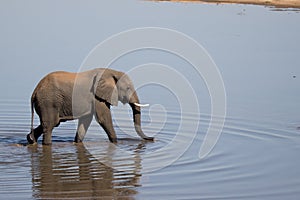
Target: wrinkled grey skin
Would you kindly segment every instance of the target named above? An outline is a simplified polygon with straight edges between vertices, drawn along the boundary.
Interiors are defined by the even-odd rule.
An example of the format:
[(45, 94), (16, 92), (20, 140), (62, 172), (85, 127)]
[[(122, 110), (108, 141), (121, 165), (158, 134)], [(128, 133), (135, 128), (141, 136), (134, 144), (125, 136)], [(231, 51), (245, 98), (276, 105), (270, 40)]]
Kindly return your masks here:
[[(52, 132), (53, 128), (59, 126), (60, 122), (64, 122), (70, 120), (78, 119), (78, 126), (75, 138), (75, 142), (82, 142), (89, 126), (92, 120), (93, 116), (106, 132), (110, 141), (115, 143), (117, 140), (111, 117), (110, 106), (117, 106), (119, 100), (124, 104), (128, 103), (131, 107), (133, 112), (133, 119), (136, 132), (142, 138), (146, 140), (153, 140), (153, 137), (149, 137), (144, 134), (141, 128), (141, 116), (140, 107), (134, 104), (140, 102), (130, 79), (125, 73), (109, 69), (96, 68), (96, 69), (79, 73), (72, 73), (60, 71), (51, 73), (46, 76), (39, 82), (32, 95), (31, 99), (32, 121), (32, 130), (27, 136), (28, 143), (32, 144), (36, 143), (39, 137), (43, 134), (43, 144), (51, 144), (52, 140)], [(40, 119), (40, 125), (33, 130), (34, 108)]]

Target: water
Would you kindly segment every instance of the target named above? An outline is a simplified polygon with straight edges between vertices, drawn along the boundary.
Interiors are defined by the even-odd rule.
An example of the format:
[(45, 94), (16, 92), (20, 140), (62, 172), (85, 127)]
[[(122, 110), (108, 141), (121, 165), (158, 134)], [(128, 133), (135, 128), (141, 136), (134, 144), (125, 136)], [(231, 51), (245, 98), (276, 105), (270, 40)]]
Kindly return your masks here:
[[(282, 127), (279, 122), (258, 122), (232, 117), (228, 117), (221, 137), (215, 148), (205, 160), (199, 160), (197, 156), (202, 140), (203, 131), (199, 130), (199, 134), (182, 157), (171, 165), (159, 170), (144, 174), (143, 159), (145, 155), (163, 147), (173, 138), (177, 128), (178, 113), (172, 113), (171, 118), (174, 123), (167, 124), (163, 131), (156, 136), (156, 143), (146, 143), (125, 134), (117, 127), (119, 142), (118, 147), (128, 153), (124, 154), (118, 153), (115, 146), (109, 143), (104, 132), (95, 123), (91, 126), (84, 145), (76, 145), (72, 143), (75, 130), (75, 123), (67, 123), (56, 129), (52, 146), (27, 146), (25, 136), (30, 128), (29, 122), (30, 114), (25, 102), (1, 102), (1, 122), (0, 126), (1, 140), (1, 168), (0, 193), (6, 198), (19, 199), (40, 198), (44, 199), (51, 198), (61, 199), (119, 197), (126, 199), (150, 199), (154, 198), (195, 199), (297, 199), (300, 190), (299, 167), (300, 134), (296, 127)], [(207, 126), (210, 116), (202, 116), (201, 127)], [(126, 109), (119, 111), (126, 115)], [(163, 159), (167, 159), (169, 155), (163, 155)], [(158, 158), (152, 158), (153, 162), (157, 162)]]
[[(276, 12), (262, 6), (230, 5), (209, 5), (165, 2), (159, 3), (127, 0), (118, 3), (117, 7), (114, 1), (85, 3), (73, 2), (71, 7), (67, 2), (38, 4), (32, 0), (25, 4), (8, 1), (1, 6), (0, 23), (3, 28), (0, 39), (1, 47), (0, 104), (0, 199), (189, 199), (298, 199), (300, 195), (300, 119), (299, 115), (300, 103), (299, 87), (300, 83), (299, 58), (299, 24), (300, 16), (297, 11), (286, 11)], [(64, 123), (54, 130), (52, 146), (42, 146), (40, 140), (38, 146), (28, 146), (25, 138), (30, 129), (30, 109), (29, 100), (33, 88), (44, 75), (52, 71), (61, 70), (78, 71), (83, 60), (95, 45), (112, 35), (125, 30), (145, 26), (155, 26), (173, 29), (184, 33), (193, 38), (208, 51), (219, 69), (225, 84), (227, 103), (227, 114), (222, 133), (216, 145), (206, 158), (199, 159), (199, 151), (210, 123), (211, 115), (210, 95), (202, 78), (195, 71), (188, 62), (173, 54), (151, 49), (129, 53), (114, 61), (111, 67), (123, 71), (128, 71), (143, 64), (156, 63), (165, 64), (186, 78), (193, 89), (198, 100), (199, 113), (194, 112), (182, 113), (180, 94), (175, 92), (177, 79), (168, 87), (157, 84), (149, 84), (137, 90), (142, 103), (150, 103), (151, 108), (143, 108), (143, 130), (147, 134), (155, 137), (155, 142), (144, 142), (139, 139), (132, 126), (131, 113), (128, 106), (120, 106), (112, 110), (115, 127), (119, 141), (116, 146), (108, 142), (107, 136), (97, 123), (92, 122), (83, 145), (72, 144), (76, 129), (76, 121)], [(151, 74), (147, 73), (141, 79), (152, 79)], [(170, 144), (175, 144), (177, 148), (170, 148)], [(39, 119), (35, 115), (35, 126)], [(133, 76), (135, 84), (138, 79)], [(213, 116), (220, 120), (220, 116)]]

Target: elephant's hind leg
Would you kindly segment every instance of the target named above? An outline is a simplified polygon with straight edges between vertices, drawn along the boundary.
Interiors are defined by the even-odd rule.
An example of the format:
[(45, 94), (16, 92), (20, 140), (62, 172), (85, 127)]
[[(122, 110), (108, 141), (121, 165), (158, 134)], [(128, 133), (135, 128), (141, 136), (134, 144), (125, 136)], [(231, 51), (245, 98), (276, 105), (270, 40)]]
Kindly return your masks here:
[(89, 126), (90, 126), (93, 116), (94, 115), (87, 115), (89, 116), (85, 116), (81, 118), (79, 118), (78, 122), (78, 126), (76, 134), (74, 141), (74, 142), (78, 143), (83, 141), (84, 138)]
[[(43, 133), (43, 142), (41, 142), (45, 145), (49, 145), (52, 144), (52, 132), (53, 128), (58, 126), (60, 121), (58, 115), (49, 115), (48, 113), (47, 117), (44, 118), (40, 121), (42, 121)], [(47, 112), (50, 113), (52, 112)], [(45, 116), (44, 114), (43, 116)]]
[(33, 132), (29, 133), (27, 136), (27, 140), (29, 144), (33, 144), (37, 142), (39, 137), (42, 135), (43, 131), (43, 128), (40, 124), (38, 127), (33, 130)]
[(50, 124), (52, 123), (43, 122), (43, 139), (42, 144), (45, 145), (51, 145), (52, 143), (52, 131), (54, 127), (55, 126)]

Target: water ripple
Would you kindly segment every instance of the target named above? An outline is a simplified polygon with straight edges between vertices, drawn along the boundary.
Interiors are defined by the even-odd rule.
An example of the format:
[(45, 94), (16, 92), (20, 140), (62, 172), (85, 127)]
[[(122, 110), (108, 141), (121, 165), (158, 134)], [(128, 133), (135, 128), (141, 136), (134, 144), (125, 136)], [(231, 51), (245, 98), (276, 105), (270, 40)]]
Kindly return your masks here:
[[(216, 146), (206, 159), (200, 160), (197, 155), (210, 122), (211, 115), (207, 114), (201, 114), (199, 120), (193, 112), (183, 115), (188, 120), (187, 125), (200, 122), (196, 137), (192, 138), (188, 132), (180, 137), (182, 141), (178, 141), (178, 149), (182, 142), (193, 141), (189, 147), (180, 158), (170, 165), (160, 170), (145, 174), (145, 159), (144, 155), (148, 155), (149, 165), (154, 165), (169, 159), (173, 152), (160, 152), (159, 157), (151, 156), (153, 152), (157, 152), (173, 141), (176, 136), (182, 116), (179, 112), (160, 113), (158, 110), (151, 113), (154, 117), (144, 116), (144, 133), (155, 133), (156, 142), (142, 142), (135, 133), (129, 110), (120, 111), (120, 116), (115, 123), (115, 127), (119, 140), (117, 147), (126, 152), (120, 154), (115, 151), (116, 146), (109, 143), (106, 135), (97, 123), (93, 122), (87, 134), (85, 145), (76, 145), (72, 143), (76, 129), (76, 123), (72, 122), (63, 124), (53, 131), (53, 146), (27, 146), (25, 137), (30, 129), (30, 114), (29, 105), (25, 102), (1, 100), (0, 105), (0, 193), (2, 197), (11, 198), (63, 199), (86, 198), (114, 197), (121, 196), (125, 199), (130, 199), (147, 197), (160, 198), (189, 199), (278, 199), (287, 198), (292, 199), (300, 195), (299, 167), (300, 135), (297, 125), (286, 124), (265, 120), (251, 120), (238, 117), (227, 117), (221, 136)], [(157, 118), (165, 119), (165, 123), (160, 123)], [(36, 115), (35, 123), (39, 123)]]

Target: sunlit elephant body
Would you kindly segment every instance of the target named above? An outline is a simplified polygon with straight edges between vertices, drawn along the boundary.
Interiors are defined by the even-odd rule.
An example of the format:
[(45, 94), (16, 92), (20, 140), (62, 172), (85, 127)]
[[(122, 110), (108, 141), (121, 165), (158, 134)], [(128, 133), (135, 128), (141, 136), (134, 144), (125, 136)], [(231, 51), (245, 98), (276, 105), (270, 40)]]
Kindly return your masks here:
[[(141, 125), (140, 106), (138, 97), (131, 81), (127, 75), (121, 72), (110, 69), (97, 68), (89, 71), (78, 73), (71, 73), (62, 71), (50, 73), (41, 80), (35, 89), (31, 98), (32, 120), (32, 128), (31, 133), (27, 135), (27, 139), (30, 144), (36, 143), (39, 137), (43, 134), (43, 144), (51, 144), (52, 139), (52, 130), (62, 122), (70, 120), (78, 119), (78, 126), (75, 138), (75, 142), (82, 142), (89, 126), (92, 120), (93, 116), (106, 132), (110, 141), (115, 143), (117, 140), (113, 125), (110, 110), (110, 105), (117, 106), (118, 102), (127, 103), (131, 106), (133, 113), (133, 119), (136, 131), (141, 138), (148, 140), (153, 140), (153, 137), (148, 137), (142, 132)], [(35, 109), (40, 118), (40, 124), (37, 128), (33, 129), (33, 125), (34, 109)]]

